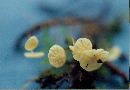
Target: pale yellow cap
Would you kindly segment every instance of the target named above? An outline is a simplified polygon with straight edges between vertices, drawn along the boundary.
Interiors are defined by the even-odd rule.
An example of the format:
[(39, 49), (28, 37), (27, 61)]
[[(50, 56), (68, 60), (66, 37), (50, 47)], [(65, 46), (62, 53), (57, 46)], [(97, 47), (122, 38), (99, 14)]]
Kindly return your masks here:
[(81, 57), (81, 60), (78, 62), (80, 62), (80, 66), (87, 71), (92, 72), (90, 71), (94, 71), (100, 68), (102, 64), (103, 63), (100, 63), (96, 62), (100, 59), (96, 56), (97, 51), (93, 49), (94, 50), (89, 50), (83, 53)]
[(48, 55), (49, 61), (51, 65), (57, 68), (61, 67), (65, 64), (66, 60), (66, 55), (64, 50), (61, 46), (57, 45), (53, 45), (50, 49)]
[(25, 45), (25, 49), (29, 51), (33, 51), (36, 47), (37, 49), (37, 47), (39, 43), (38, 38), (36, 36), (32, 36), (26, 41)]
[(75, 46), (69, 46), (70, 50), (72, 50), (73, 56), (75, 60), (79, 61), (81, 57), (81, 55), (82, 55), (84, 51), (88, 50), (92, 50), (92, 44), (90, 40), (86, 38), (79, 38), (74, 45)]

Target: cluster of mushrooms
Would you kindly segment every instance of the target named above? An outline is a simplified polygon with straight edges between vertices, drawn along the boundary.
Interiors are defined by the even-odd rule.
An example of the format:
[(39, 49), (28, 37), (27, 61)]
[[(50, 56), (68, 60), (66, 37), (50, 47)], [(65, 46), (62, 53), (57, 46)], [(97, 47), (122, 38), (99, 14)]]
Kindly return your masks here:
[[(94, 49), (92, 48), (92, 44), (90, 40), (86, 38), (80, 38), (75, 42), (73, 42), (73, 46), (69, 46), (70, 50), (72, 51), (73, 57), (73, 58), (79, 62), (81, 67), (87, 71), (91, 72), (92, 71), (96, 70), (100, 68), (104, 62), (112, 60), (110, 61), (112, 61), (116, 59), (120, 56), (121, 52), (119, 48), (117, 47), (113, 47), (109, 52), (104, 50), (105, 49)], [(62, 67), (65, 63), (67, 58), (66, 55), (64, 48), (59, 45), (55, 44), (56, 45), (53, 45), (50, 49), (48, 54), (49, 62), (53, 67), (58, 68)], [(44, 52), (36, 52), (34, 51), (37, 47), (39, 43), (39, 41), (37, 37), (36, 36), (32, 36), (26, 41), (25, 45), (25, 49), (29, 52), (25, 52), (24, 55), (25, 57), (30, 58), (39, 58), (44, 56), (45, 55)]]

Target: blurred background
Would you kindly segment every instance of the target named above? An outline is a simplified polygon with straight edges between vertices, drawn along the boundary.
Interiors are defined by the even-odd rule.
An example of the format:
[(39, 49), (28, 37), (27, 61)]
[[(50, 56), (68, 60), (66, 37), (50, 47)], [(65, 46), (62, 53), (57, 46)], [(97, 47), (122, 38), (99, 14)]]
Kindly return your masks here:
[[(129, 4), (128, 0), (0, 0), (0, 37), (1, 35), (0, 42), (0, 89), (4, 88), (6, 89), (23, 88), (29, 80), (31, 80), (38, 76), (45, 70), (52, 66), (48, 65), (47, 53), (51, 45), (55, 43), (59, 44), (66, 47), (66, 41), (69, 41), (71, 36), (72, 36), (76, 39), (80, 37), (87, 37), (91, 39), (98, 47), (102, 47), (107, 50), (113, 46), (119, 46), (123, 53), (124, 58), (111, 62), (114, 66), (123, 72), (128, 79), (129, 73), (129, 63), (128, 59), (129, 53), (129, 29), (130, 25), (128, 24)], [(44, 58), (38, 59), (29, 59), (24, 57), (24, 43), (28, 36), (31, 34), (38, 36), (40, 43), (38, 50), (43, 51), (47, 54)], [(109, 76), (107, 72), (103, 75), (111, 80), (108, 82), (104, 82), (100, 79), (95, 82), (96, 88), (125, 88), (128, 86), (121, 80), (120, 76), (110, 75)], [(26, 86), (29, 88), (40, 88), (40, 84), (33, 82)], [(50, 20), (55, 22), (62, 19), (62, 23), (54, 23), (54, 25), (49, 23)], [(111, 81), (115, 81), (113, 85)], [(37, 31), (37, 26), (40, 26)], [(72, 23), (70, 22), (72, 18)], [(45, 26), (47, 22), (47, 26)], [(102, 70), (101, 71), (102, 74)]]

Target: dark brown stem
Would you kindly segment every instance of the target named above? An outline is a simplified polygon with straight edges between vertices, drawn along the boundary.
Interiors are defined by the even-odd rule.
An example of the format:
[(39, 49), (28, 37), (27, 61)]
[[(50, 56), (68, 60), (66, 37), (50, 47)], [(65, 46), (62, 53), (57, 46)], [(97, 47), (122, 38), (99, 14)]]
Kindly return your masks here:
[(69, 25), (67, 26), (72, 25), (81, 25), (79, 24), (83, 25), (83, 24), (95, 22), (94, 20), (90, 20), (85, 18), (78, 18), (73, 17), (69, 17), (62, 19), (58, 19), (48, 20), (48, 22), (41, 23), (36, 25), (29, 29), (25, 32), (17, 39), (15, 47), (17, 51), (18, 50), (22, 47), (19, 46), (22, 45), (22, 41), (29, 36), (30, 36), (39, 32), (42, 30), (47, 30), (44, 28), (53, 27), (51, 26), (62, 25), (60, 24), (65, 25)]
[(105, 64), (108, 68), (109, 69), (114, 73), (122, 77), (126, 83), (128, 82), (128, 78), (126, 74), (116, 67), (112, 64), (110, 63), (105, 63)]

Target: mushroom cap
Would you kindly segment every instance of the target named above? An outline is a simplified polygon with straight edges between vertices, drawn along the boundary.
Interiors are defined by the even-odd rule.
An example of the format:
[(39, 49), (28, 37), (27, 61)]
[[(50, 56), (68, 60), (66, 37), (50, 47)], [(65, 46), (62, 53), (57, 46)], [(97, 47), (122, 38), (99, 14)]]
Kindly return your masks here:
[(61, 67), (65, 64), (66, 60), (66, 56), (65, 51), (61, 46), (57, 45), (53, 45), (50, 49), (48, 55), (49, 61), (51, 65), (57, 68)]
[(84, 51), (88, 50), (92, 50), (92, 44), (90, 40), (85, 38), (81, 38), (79, 39), (78, 39), (74, 45), (75, 46), (69, 46), (70, 50), (72, 50), (73, 56), (75, 60), (79, 61), (81, 57), (81, 56), (84, 52)]
[(38, 38), (36, 36), (32, 36), (26, 41), (25, 45), (25, 49), (28, 51), (33, 51), (36, 47), (37, 49), (37, 47), (39, 43)]

